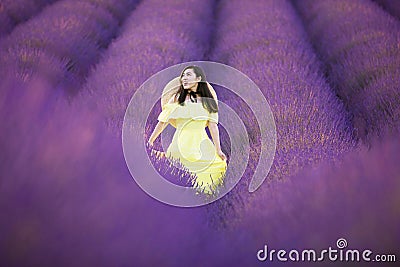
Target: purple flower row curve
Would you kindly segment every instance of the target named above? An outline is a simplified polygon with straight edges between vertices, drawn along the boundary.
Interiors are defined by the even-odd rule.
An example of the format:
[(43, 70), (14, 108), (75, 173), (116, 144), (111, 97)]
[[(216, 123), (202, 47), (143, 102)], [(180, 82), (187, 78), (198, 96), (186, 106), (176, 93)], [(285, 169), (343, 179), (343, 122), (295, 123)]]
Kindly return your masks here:
[(299, 24), (299, 19), (288, 1), (237, 1), (231, 2), (221, 1), (219, 17), (220, 24), (216, 31), (217, 38), (211, 58), (222, 62), (237, 68), (254, 80), (270, 104), (276, 121), (278, 138), (277, 153), (270, 178), (281, 178), (293, 174), (304, 166), (315, 163), (323, 159), (333, 159), (353, 146), (352, 129), (343, 105), (323, 78), (320, 69), (320, 64), (306, 39), (304, 30)]
[(57, 0), (3, 0), (0, 4), (0, 37), (3, 36), (12, 31), (13, 28), (20, 23), (25, 21), (41, 11), (43, 7), (56, 1)]
[(326, 65), (326, 73), (340, 98), (344, 101), (348, 110), (353, 114), (353, 123), (358, 135), (365, 141), (376, 135), (381, 135), (386, 131), (392, 131), (400, 128), (400, 94), (398, 89), (400, 85), (400, 54), (399, 50), (400, 34), (400, 22), (381, 9), (373, 2), (361, 0), (349, 1), (305, 1), (294, 1), (302, 17), (312, 42)]
[[(291, 4), (287, 1), (242, 1), (220, 1), (218, 17), (219, 26), (214, 33), (217, 37), (211, 59), (225, 63), (238, 69), (255, 81), (271, 106), (275, 119), (277, 131), (277, 149), (273, 165), (267, 178), (268, 180), (283, 179), (296, 173), (307, 166), (312, 166), (323, 160), (334, 160), (339, 159), (341, 154), (354, 147), (351, 123), (343, 105), (325, 81), (320, 70), (320, 64), (306, 38), (305, 30), (301, 27), (301, 22)], [(265, 185), (253, 194), (258, 195), (263, 195)], [(242, 195), (247, 195), (245, 186)], [(253, 160), (257, 165), (257, 158), (253, 156)], [(252, 170), (247, 170), (247, 176)], [(217, 205), (223, 205), (221, 200)]]
[[(8, 77), (17, 77), (28, 81), (31, 76), (37, 74), (46, 79), (54, 85), (62, 82), (65, 86), (69, 82), (73, 82), (73, 87), (82, 82), (90, 67), (98, 61), (101, 50), (107, 46), (116, 34), (119, 25), (127, 14), (126, 10), (131, 10), (134, 6), (135, 1), (131, 0), (118, 1), (112, 0), (103, 1), (96, 3), (90, 0), (86, 1), (60, 1), (50, 6), (34, 18), (16, 28), (12, 33), (0, 42), (1, 64), (9, 67), (1, 69), (0, 76), (4, 79)], [(117, 17), (107, 9), (107, 5), (124, 6), (125, 13), (120, 13), (121, 17)]]
[[(400, 181), (397, 176), (400, 170), (398, 162), (400, 145), (398, 136), (388, 136), (378, 141), (374, 139), (372, 149), (362, 146), (358, 149), (348, 153), (340, 164), (332, 164), (325, 162), (312, 168), (306, 169), (287, 179), (284, 183), (273, 181), (265, 194), (257, 196), (257, 200), (247, 207), (246, 216), (240, 221), (231, 218), (232, 223), (230, 231), (234, 233), (234, 240), (230, 240), (231, 247), (224, 250), (232, 262), (240, 262), (245, 266), (251, 266), (256, 260), (256, 253), (267, 245), (269, 251), (283, 249), (288, 252), (293, 249), (300, 251), (313, 248), (318, 254), (324, 249), (338, 249), (336, 242), (339, 238), (345, 238), (349, 246), (342, 250), (356, 249), (361, 252), (367, 248), (373, 252), (372, 259), (378, 254), (394, 254), (398, 260), (399, 254), (400, 230), (398, 226), (400, 222), (399, 208)], [(260, 263), (276, 266), (282, 266), (281, 262), (274, 256), (274, 262), (268, 261)], [(211, 251), (221, 251), (224, 244), (220, 243), (210, 248)], [(304, 266), (315, 266), (315, 262), (306, 262)], [(327, 254), (322, 262), (329, 262)]]
[[(77, 101), (82, 104), (90, 103), (104, 113), (107, 121), (114, 131), (120, 134), (125, 111), (131, 97), (139, 86), (152, 75), (165, 68), (178, 63), (203, 58), (208, 45), (210, 20), (213, 1), (203, 1), (199, 2), (192, 1), (164, 1), (162, 5), (157, 1), (143, 1), (137, 8), (121, 29), (121, 35), (109, 48), (103, 56), (102, 60), (90, 74), (82, 90), (82, 94)], [(162, 88), (155, 88), (154, 92), (161, 96)], [(156, 116), (149, 119), (156, 122)]]

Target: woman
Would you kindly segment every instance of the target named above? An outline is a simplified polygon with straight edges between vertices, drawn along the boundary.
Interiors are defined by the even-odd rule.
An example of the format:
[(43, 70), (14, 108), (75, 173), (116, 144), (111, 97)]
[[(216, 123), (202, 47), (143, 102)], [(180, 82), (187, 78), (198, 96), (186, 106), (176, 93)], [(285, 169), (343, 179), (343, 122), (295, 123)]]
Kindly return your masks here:
[[(180, 76), (180, 85), (176, 93), (173, 94), (168, 103), (164, 104), (162, 112), (158, 115), (158, 122), (148, 141), (148, 145), (152, 147), (155, 140), (169, 123), (173, 125), (176, 129), (173, 139), (166, 152), (166, 156), (173, 160), (177, 160), (196, 177), (192, 182), (192, 186), (198, 190), (211, 195), (223, 181), (227, 165), (226, 161), (228, 157), (221, 151), (218, 126), (218, 107), (215, 92), (207, 82), (203, 70), (197, 66), (188, 66), (182, 72)], [(208, 127), (212, 138), (212, 142), (209, 138), (204, 127)]]

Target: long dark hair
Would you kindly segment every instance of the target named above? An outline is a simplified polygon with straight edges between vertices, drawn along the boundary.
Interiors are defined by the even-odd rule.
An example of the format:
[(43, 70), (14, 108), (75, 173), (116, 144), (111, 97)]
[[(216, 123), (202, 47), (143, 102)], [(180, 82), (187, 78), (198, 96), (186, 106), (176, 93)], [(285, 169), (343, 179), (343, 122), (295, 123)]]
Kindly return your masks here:
[(197, 93), (191, 92), (190, 97), (192, 101), (197, 101), (196, 95), (199, 95), (202, 99), (202, 103), (203, 107), (211, 113), (218, 112), (218, 108), (217, 103), (212, 94), (206, 82), (206, 77), (204, 71), (198, 66), (192, 65), (184, 68), (180, 76), (180, 86), (176, 95), (179, 104), (184, 105), (186, 98), (189, 93), (189, 90), (185, 90), (181, 81), (184, 72), (188, 69), (192, 69), (197, 77), (201, 76), (201, 81), (198, 82)]

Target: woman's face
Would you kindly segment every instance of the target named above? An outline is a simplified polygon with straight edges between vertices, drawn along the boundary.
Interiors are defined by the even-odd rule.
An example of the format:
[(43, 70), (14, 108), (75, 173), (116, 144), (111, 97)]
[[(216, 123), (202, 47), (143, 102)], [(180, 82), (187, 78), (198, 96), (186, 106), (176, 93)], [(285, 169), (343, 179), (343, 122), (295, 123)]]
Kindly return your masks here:
[(191, 70), (190, 68), (184, 71), (181, 77), (181, 82), (185, 90), (186, 89), (193, 89), (195, 86), (196, 88), (197, 83), (201, 81), (201, 77), (196, 77), (196, 75), (192, 68)]

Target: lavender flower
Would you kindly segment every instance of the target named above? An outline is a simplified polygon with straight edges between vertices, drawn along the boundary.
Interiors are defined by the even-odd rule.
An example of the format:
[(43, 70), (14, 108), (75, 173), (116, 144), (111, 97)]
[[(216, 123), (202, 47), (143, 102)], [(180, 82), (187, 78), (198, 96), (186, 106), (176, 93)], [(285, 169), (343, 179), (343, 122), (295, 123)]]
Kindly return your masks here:
[[(400, 108), (399, 79), (400, 54), (398, 45), (400, 41), (400, 23), (381, 9), (373, 2), (360, 0), (352, 1), (294, 1), (303, 19), (315, 47), (326, 65), (326, 72), (330, 82), (335, 88), (338, 95), (344, 102), (347, 108), (353, 115), (353, 120), (358, 136), (367, 142), (375, 136), (381, 136), (384, 132), (395, 130), (400, 124), (399, 118), (395, 116)], [(383, 83), (386, 87), (380, 87)]]

